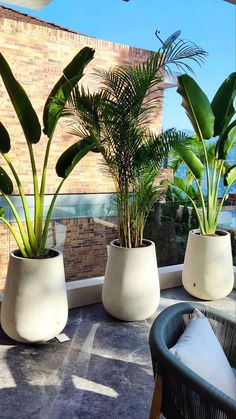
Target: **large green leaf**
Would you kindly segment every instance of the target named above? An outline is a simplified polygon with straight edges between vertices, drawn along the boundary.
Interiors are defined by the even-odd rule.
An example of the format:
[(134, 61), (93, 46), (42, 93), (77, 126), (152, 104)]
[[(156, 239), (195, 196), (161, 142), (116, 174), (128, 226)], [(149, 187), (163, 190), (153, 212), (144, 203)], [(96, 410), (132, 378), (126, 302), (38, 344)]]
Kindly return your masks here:
[(5, 211), (3, 207), (0, 207), (0, 217), (4, 218), (5, 214)]
[(79, 76), (74, 77), (62, 85), (61, 86), (57, 92), (55, 97), (50, 101), (48, 105), (49, 117), (51, 121), (57, 123), (56, 122), (59, 118), (72, 91), (78, 82), (81, 78), (81, 75), (77, 75)]
[(224, 81), (219, 88), (212, 101), (211, 106), (215, 117), (214, 132), (214, 136), (219, 135), (224, 131), (230, 122), (235, 113), (233, 102), (236, 94), (236, 72), (229, 75)]
[(204, 170), (204, 166), (200, 160), (192, 151), (181, 144), (173, 144), (173, 149), (179, 154), (183, 161), (184, 162), (195, 177), (195, 178), (200, 179), (202, 178)]
[(63, 85), (71, 81), (70, 85), (70, 89), (67, 89), (67, 94), (68, 96), (77, 82), (82, 78), (84, 69), (89, 62), (93, 59), (94, 54), (94, 50), (88, 47), (84, 47), (73, 59), (65, 68), (61, 77), (54, 86), (49, 95), (46, 102), (44, 107), (43, 118), (44, 127), (43, 132), (49, 137), (50, 137), (54, 129), (58, 119), (58, 115), (56, 116), (50, 112), (50, 104), (54, 97), (56, 96)]
[(96, 148), (95, 144), (91, 137), (87, 137), (74, 144), (67, 149), (59, 158), (56, 165), (56, 171), (58, 176), (63, 178), (67, 178), (78, 162), (90, 151), (97, 151)]
[(173, 184), (183, 192), (186, 194), (187, 192), (187, 184), (184, 179), (176, 176), (174, 176), (174, 179)]
[(219, 137), (216, 148), (216, 155), (218, 159), (222, 160), (226, 160), (228, 154), (235, 142), (236, 138), (236, 120), (234, 120), (228, 127), (224, 132), (222, 136)]
[(9, 152), (11, 147), (10, 141), (10, 137), (8, 132), (7, 130), (1, 122), (0, 123), (0, 153), (2, 153), (4, 154)]
[(187, 189), (187, 195), (195, 201), (199, 199), (199, 196), (197, 192), (192, 185), (189, 185)]
[(229, 170), (228, 169), (224, 176), (224, 185), (227, 186), (231, 186), (236, 180), (236, 165), (232, 166)]
[(6, 195), (8, 195), (12, 194), (13, 190), (13, 184), (10, 178), (3, 168), (1, 166), (0, 168), (0, 191)]
[(19, 120), (23, 130), (26, 139), (30, 144), (37, 143), (40, 139), (41, 133), (41, 129), (39, 121), (36, 113), (25, 91), (18, 81), (14, 77), (9, 65), (1, 53), (0, 54), (0, 73), (11, 101)]
[(205, 94), (198, 85), (191, 77), (185, 74), (178, 77), (178, 87), (177, 92), (183, 97), (182, 105), (185, 109), (194, 129), (196, 134), (199, 139), (208, 139), (212, 137), (214, 132), (214, 115), (211, 106), (210, 102)]

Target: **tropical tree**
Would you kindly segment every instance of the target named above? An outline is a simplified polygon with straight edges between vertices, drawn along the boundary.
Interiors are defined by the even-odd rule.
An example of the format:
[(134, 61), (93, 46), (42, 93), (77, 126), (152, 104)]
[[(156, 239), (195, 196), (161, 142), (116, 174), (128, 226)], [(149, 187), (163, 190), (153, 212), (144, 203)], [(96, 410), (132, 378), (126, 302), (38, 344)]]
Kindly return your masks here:
[(113, 178), (117, 194), (116, 205), (118, 217), (118, 238), (120, 246), (129, 247), (137, 247), (143, 245), (143, 230), (148, 213), (153, 205), (163, 192), (163, 187), (157, 187), (154, 181), (161, 169), (162, 164), (172, 144), (178, 140), (183, 140), (184, 134), (171, 130), (158, 134), (150, 129), (150, 120), (156, 116), (157, 109), (161, 107), (162, 101), (163, 84), (166, 73), (170, 73), (172, 65), (180, 69), (191, 69), (186, 60), (189, 59), (201, 63), (207, 53), (192, 43), (180, 41), (163, 44), (159, 50), (151, 55), (146, 62), (135, 66), (127, 65), (121, 65), (108, 70), (100, 69), (95, 71), (95, 75), (101, 80), (101, 87), (100, 91), (93, 93), (77, 86), (73, 89), (66, 107), (60, 97), (55, 97), (53, 113), (55, 116), (63, 106), (62, 115), (70, 120), (70, 132), (79, 138), (78, 142), (70, 147), (59, 160), (56, 169), (59, 176), (64, 176), (63, 161), (77, 152), (77, 147), (93, 142), (102, 155), (105, 169)]

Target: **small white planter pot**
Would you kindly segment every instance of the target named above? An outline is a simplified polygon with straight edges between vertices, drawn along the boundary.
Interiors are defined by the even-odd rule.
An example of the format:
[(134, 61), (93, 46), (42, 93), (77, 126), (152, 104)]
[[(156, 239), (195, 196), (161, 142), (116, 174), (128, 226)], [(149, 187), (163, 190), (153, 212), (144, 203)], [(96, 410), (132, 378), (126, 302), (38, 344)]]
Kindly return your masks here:
[(18, 252), (14, 251), (10, 255), (3, 302), (1, 308), (1, 325), (6, 334), (13, 339), (20, 342), (29, 343), (41, 343), (52, 339), (62, 331), (66, 324), (68, 316), (68, 307), (65, 280), (63, 257), (60, 252), (53, 250), (54, 257), (42, 259), (34, 259), (24, 258), (17, 256)]
[(148, 240), (144, 241), (147, 246), (136, 248), (125, 248), (115, 245), (116, 240), (110, 243), (102, 295), (103, 304), (108, 313), (119, 319), (127, 321), (138, 321), (143, 320), (151, 316), (155, 312), (158, 307), (160, 298), (160, 290), (157, 265), (156, 259), (155, 244)]
[(217, 230), (217, 236), (201, 236), (199, 230), (191, 230), (189, 233), (185, 257), (182, 277), (183, 285), (187, 292), (193, 296), (205, 300), (214, 300), (221, 299), (228, 295), (233, 290), (234, 280), (230, 235), (227, 231)]

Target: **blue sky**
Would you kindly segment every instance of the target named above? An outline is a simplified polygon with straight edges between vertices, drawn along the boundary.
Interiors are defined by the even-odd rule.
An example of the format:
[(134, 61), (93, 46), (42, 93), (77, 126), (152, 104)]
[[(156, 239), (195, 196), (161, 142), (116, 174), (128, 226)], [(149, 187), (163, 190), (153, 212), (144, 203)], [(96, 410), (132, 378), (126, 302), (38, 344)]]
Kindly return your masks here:
[[(209, 54), (203, 67), (194, 66), (196, 80), (211, 99), (222, 81), (226, 78), (229, 73), (236, 70), (236, 7), (222, 0), (132, 0), (125, 2), (118, 0), (54, 0), (51, 4), (40, 11), (18, 8), (5, 3), (0, 3), (44, 20), (56, 23), (87, 35), (137, 47), (153, 50), (159, 49), (160, 44), (155, 35), (155, 29), (160, 29), (162, 39), (166, 38), (178, 29), (182, 31), (181, 38), (190, 40), (205, 49)], [(165, 95), (163, 125), (164, 129), (172, 127), (179, 129), (187, 129), (192, 128), (181, 105), (181, 99), (174, 89), (168, 89)]]

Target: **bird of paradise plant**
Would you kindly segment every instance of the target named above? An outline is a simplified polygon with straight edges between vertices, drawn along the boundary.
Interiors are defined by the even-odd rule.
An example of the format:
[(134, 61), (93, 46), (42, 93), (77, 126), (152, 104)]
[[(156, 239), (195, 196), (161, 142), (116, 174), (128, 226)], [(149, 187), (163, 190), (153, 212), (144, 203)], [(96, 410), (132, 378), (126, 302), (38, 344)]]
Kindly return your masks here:
[[(202, 155), (201, 159), (195, 152), (194, 149), (184, 142), (172, 145), (174, 149), (188, 169), (195, 183), (195, 186), (186, 179), (175, 176), (173, 185), (178, 189), (184, 193), (191, 202), (196, 213), (200, 229), (202, 235), (211, 235), (215, 234), (221, 210), (229, 189), (236, 180), (236, 164), (231, 164), (227, 163), (227, 158), (230, 151), (235, 144), (236, 136), (236, 126), (234, 102), (236, 91), (236, 73), (234, 72), (225, 79), (217, 91), (211, 103), (206, 95), (195, 81), (190, 76), (185, 74), (178, 77), (178, 87), (177, 91), (182, 97), (182, 105), (185, 109), (195, 132), (195, 136), (191, 141), (198, 142), (197, 149), (200, 147), (202, 151)], [(223, 196), (219, 198), (219, 190), (220, 182), (222, 178), (225, 186)], [(206, 184), (207, 191), (204, 196), (202, 185), (203, 176), (206, 176)], [(207, 140), (215, 138), (214, 143), (210, 145), (211, 153), (208, 151)]]
[(19, 82), (15, 78), (4, 56), (0, 53), (0, 74), (9, 96), (23, 131), (26, 140), (26, 144), (29, 154), (32, 172), (32, 179), (34, 191), (34, 217), (32, 220), (26, 197), (24, 187), (16, 170), (13, 162), (10, 156), (11, 144), (10, 137), (8, 132), (4, 125), (0, 121), (0, 153), (7, 164), (12, 174), (18, 188), (23, 207), (26, 229), (18, 212), (10, 197), (13, 191), (13, 183), (10, 177), (2, 167), (0, 167), (0, 191), (7, 202), (15, 218), (18, 228), (18, 232), (4, 216), (4, 212), (0, 208), (0, 220), (6, 224), (11, 232), (18, 246), (20, 252), (23, 257), (34, 258), (39, 258), (43, 257), (47, 254), (46, 243), (49, 225), (56, 199), (63, 184), (75, 166), (90, 150), (94, 148), (92, 141), (86, 143), (85, 148), (81, 143), (77, 148), (75, 155), (67, 157), (66, 161), (64, 160), (66, 167), (66, 172), (57, 187), (47, 213), (44, 222), (44, 202), (47, 171), (50, 149), (55, 129), (62, 110), (54, 117), (50, 111), (54, 95), (58, 96), (66, 103), (72, 89), (82, 77), (84, 69), (94, 56), (94, 50), (88, 47), (84, 47), (65, 68), (62, 75), (51, 91), (46, 101), (43, 112), (44, 134), (48, 137), (43, 164), (41, 180), (39, 179), (37, 167), (36, 168), (34, 145), (39, 142), (41, 135), (41, 126), (37, 115), (25, 91)]

